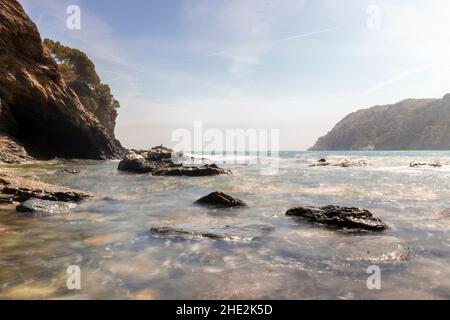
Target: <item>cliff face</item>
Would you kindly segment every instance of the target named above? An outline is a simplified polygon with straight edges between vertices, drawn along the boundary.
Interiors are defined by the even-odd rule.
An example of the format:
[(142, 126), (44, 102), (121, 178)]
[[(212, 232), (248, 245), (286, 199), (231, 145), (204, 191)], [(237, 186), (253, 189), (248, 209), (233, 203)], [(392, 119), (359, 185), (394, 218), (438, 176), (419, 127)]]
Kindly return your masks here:
[(450, 150), (450, 94), (441, 99), (413, 99), (405, 100), (393, 105), (377, 106), (350, 114), (341, 121), (326, 135), (320, 138), (310, 150), (329, 150), (333, 151), (340, 150)]
[(66, 83), (59, 72), (57, 64), (48, 50), (44, 47), (36, 26), (30, 19), (16, 0), (1, 0), (0, 7), (0, 132), (9, 135), (22, 144), (28, 152), (34, 156), (43, 158), (52, 157), (102, 159), (118, 156), (124, 151), (120, 144), (114, 137), (112, 128), (105, 128), (90, 110), (84, 106), (77, 95)]

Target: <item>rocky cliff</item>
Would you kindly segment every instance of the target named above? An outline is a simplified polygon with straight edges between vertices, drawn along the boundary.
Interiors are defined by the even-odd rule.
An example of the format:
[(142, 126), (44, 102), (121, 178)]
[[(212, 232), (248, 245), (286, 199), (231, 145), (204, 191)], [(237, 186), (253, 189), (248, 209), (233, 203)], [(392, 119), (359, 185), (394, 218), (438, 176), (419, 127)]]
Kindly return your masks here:
[(44, 47), (36, 26), (30, 19), (16, 0), (0, 0), (0, 133), (11, 138), (22, 146), (33, 156), (39, 158), (48, 158), (55, 157), (100, 159), (118, 157), (124, 150), (114, 137), (112, 128), (106, 128), (99, 120), (80, 100), (76, 93), (67, 85), (61, 74), (57, 64), (48, 49)]
[(333, 151), (340, 150), (450, 150), (450, 94), (440, 99), (408, 99), (392, 105), (378, 106), (352, 113), (339, 122), (328, 134), (320, 138), (310, 150), (329, 150)]

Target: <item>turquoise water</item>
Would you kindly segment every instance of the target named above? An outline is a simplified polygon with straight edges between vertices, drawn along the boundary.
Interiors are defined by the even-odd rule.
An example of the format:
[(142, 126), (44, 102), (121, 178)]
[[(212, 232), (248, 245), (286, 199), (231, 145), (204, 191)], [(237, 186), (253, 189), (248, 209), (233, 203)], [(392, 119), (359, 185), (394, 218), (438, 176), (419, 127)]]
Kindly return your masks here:
[[(72, 213), (43, 218), (19, 218), (12, 212), (0, 212), (0, 298), (93, 299), (219, 299), (223, 298), (330, 299), (429, 299), (450, 298), (450, 213), (443, 213), (450, 205), (450, 152), (281, 152), (278, 171), (276, 175), (261, 175), (261, 164), (254, 164), (255, 154), (241, 155), (223, 165), (235, 173), (230, 176), (196, 178), (176, 177), (156, 177), (117, 172), (117, 162), (80, 162), (68, 164), (46, 163), (31, 166), (1, 167), (0, 170), (30, 175), (40, 180), (92, 192), (97, 195), (96, 199), (82, 203)], [(381, 235), (350, 235), (295, 221), (285, 216), (286, 210), (295, 206), (328, 204), (364, 207), (386, 222), (391, 228)], [(217, 240), (156, 235), (149, 232), (150, 227), (162, 225), (216, 227), (249, 227), (257, 233), (264, 230), (257, 239), (240, 239), (238, 230), (233, 240)], [(215, 190), (220, 190), (244, 200), (250, 208), (239, 210), (215, 210), (192, 205), (193, 201)], [(345, 158), (354, 160), (363, 159), (370, 164), (365, 167), (309, 167), (323, 157), (336, 161)], [(81, 290), (68, 290), (66, 268), (75, 264), (81, 269)], [(366, 270), (372, 264), (381, 268), (381, 290), (368, 290), (366, 283), (368, 276)], [(414, 162), (442, 162), (442, 168), (410, 168), (409, 163)], [(78, 169), (81, 173), (74, 175), (58, 172), (62, 168)], [(220, 157), (214, 155), (213, 160), (222, 161)]]

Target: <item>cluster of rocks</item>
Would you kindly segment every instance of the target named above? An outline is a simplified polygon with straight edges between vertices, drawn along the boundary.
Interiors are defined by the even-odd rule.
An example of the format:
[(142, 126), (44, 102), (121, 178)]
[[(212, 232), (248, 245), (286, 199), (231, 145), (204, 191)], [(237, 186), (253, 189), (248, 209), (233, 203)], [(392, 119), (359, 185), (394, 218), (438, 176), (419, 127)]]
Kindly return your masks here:
[(333, 162), (323, 158), (316, 161), (318, 162), (309, 166), (312, 167), (322, 167), (327, 166), (342, 167), (346, 168), (347, 167), (361, 167), (366, 166), (369, 164), (364, 160), (359, 160), (353, 161), (346, 159), (341, 160)]
[(181, 163), (175, 163), (173, 160), (173, 150), (162, 146), (158, 146), (150, 150), (130, 150), (120, 162), (117, 170), (122, 171), (136, 173), (150, 173), (155, 176), (189, 176), (193, 177), (221, 175), (226, 174), (231, 174), (231, 171), (223, 169), (214, 164), (208, 164), (201, 166), (185, 166)]
[[(389, 227), (378, 218), (374, 218), (371, 212), (360, 208), (332, 206), (325, 206), (323, 207), (301, 207), (293, 208), (287, 211), (286, 215), (299, 220), (326, 226), (331, 228), (348, 232), (380, 232), (385, 230)], [(228, 240), (243, 239), (251, 239), (258, 238), (262, 231), (267, 232), (272, 229), (266, 226), (250, 226), (244, 227), (244, 232), (242, 226), (202, 226), (180, 225), (178, 226), (157, 226), (150, 229), (151, 232), (161, 235), (169, 235), (195, 237), (204, 237), (214, 239)], [(216, 191), (194, 202), (196, 204), (217, 208), (243, 208), (248, 207), (246, 203), (239, 199), (233, 197), (222, 192)]]

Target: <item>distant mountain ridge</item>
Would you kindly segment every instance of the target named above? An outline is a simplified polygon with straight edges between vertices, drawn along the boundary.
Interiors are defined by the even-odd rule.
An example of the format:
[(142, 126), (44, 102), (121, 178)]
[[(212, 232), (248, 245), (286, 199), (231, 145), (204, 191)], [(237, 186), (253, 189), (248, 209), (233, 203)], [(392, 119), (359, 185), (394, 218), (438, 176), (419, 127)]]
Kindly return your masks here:
[(408, 99), (394, 104), (374, 107), (357, 111), (348, 115), (342, 120), (329, 132), (318, 140), (309, 150), (316, 151), (379, 150), (450, 150), (450, 94), (446, 94), (442, 99)]

